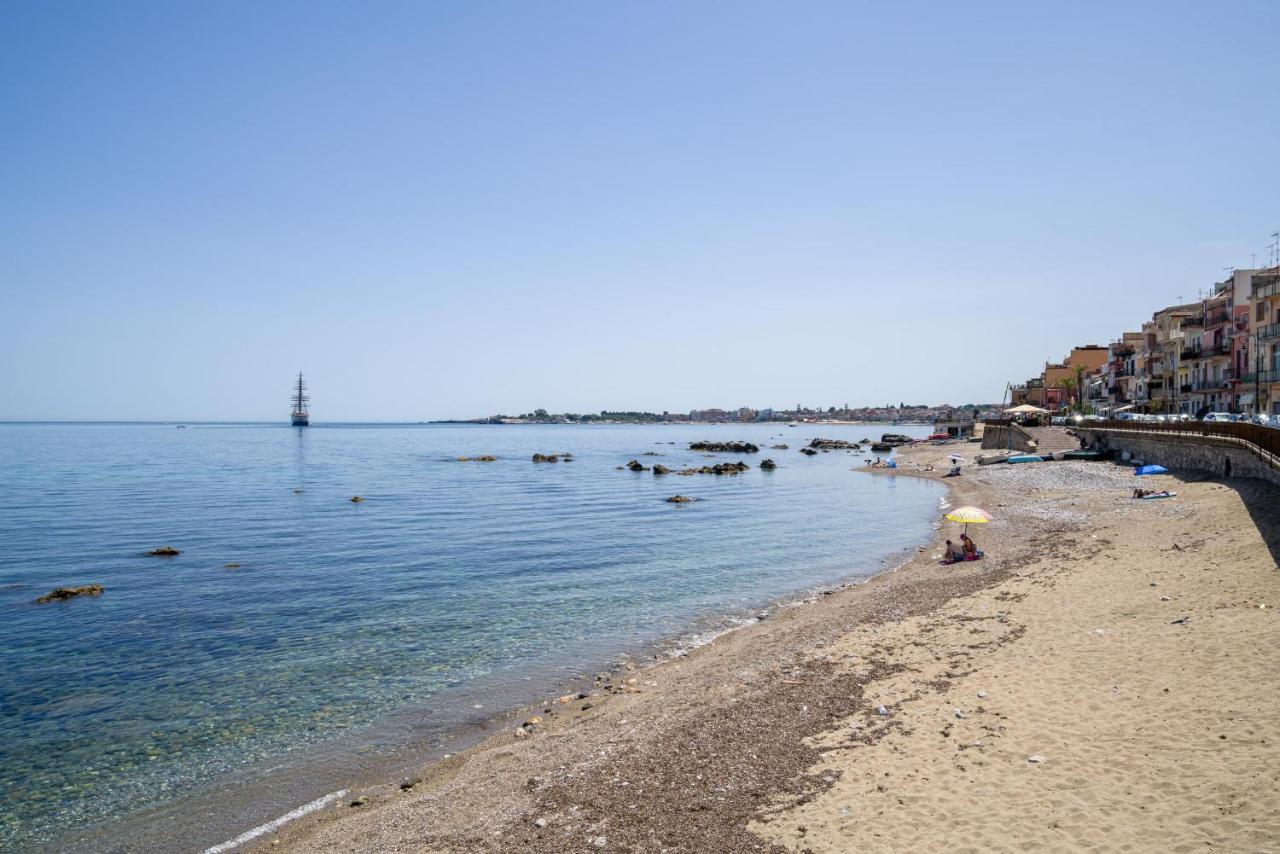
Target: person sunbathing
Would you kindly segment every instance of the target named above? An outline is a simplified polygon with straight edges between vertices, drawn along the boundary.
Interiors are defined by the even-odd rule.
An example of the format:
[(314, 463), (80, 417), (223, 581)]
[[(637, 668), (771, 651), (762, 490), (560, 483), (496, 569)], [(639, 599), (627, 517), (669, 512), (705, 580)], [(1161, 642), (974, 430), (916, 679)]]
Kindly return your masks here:
[(983, 553), (977, 549), (976, 544), (967, 534), (962, 534), (961, 538), (963, 546), (963, 559), (968, 560), (976, 560), (980, 558)]
[(943, 563), (947, 564), (964, 561), (964, 552), (962, 547), (958, 544), (948, 539), (946, 543), (945, 555)]

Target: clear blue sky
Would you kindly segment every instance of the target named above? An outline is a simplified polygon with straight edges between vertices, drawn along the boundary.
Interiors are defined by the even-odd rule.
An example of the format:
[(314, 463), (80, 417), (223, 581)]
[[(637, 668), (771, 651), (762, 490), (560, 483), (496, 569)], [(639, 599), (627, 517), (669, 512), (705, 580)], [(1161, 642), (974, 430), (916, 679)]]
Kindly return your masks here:
[(1075, 343), (1103, 342), (1261, 253), (1280, 223), (1280, 3), (611, 3), (23, 2), (0, 14), (0, 418), (283, 419), (292, 375), (301, 368), (312, 382), (317, 420), (413, 420), (532, 410), (665, 409), (991, 400)]

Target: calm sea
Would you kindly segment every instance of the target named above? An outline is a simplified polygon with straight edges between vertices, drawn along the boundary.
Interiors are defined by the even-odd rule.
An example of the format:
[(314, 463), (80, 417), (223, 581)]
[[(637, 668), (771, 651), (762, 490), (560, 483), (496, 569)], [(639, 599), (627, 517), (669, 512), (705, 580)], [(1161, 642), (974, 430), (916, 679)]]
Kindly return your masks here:
[[(841, 426), (549, 426), (319, 425), (305, 430), (273, 425), (6, 424), (0, 432), (0, 849), (200, 850), (397, 759), (450, 748), (506, 707), (546, 696), (630, 652), (710, 632), (766, 603), (840, 579), (872, 574), (930, 535), (942, 492), (934, 482), (853, 474), (862, 458), (840, 451), (807, 458), (796, 451), (812, 438), (879, 438), (880, 428)], [(665, 476), (616, 469), (631, 458), (676, 468), (710, 461), (686, 446), (701, 437), (792, 446), (741, 457), (754, 465), (741, 476)], [(32, 600), (56, 586), (105, 584), (103, 596), (37, 606)], [(532, 464), (532, 453), (573, 452), (573, 463)], [(147, 557), (146, 551), (166, 544), (183, 550), (178, 558)], [(682, 506), (662, 500), (677, 492), (701, 499)], [(457, 462), (456, 456), (494, 454), (497, 462)], [(753, 467), (766, 456), (780, 463), (773, 473)]]

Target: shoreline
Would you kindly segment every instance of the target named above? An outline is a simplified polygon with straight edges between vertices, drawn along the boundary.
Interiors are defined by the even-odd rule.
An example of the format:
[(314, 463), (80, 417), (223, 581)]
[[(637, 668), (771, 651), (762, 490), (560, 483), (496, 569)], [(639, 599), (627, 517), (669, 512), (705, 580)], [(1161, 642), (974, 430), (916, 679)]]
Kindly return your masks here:
[[(642, 669), (583, 698), (550, 706), (556, 712), (422, 769), (421, 781), (404, 788), (391, 781), (359, 791), (360, 806), (330, 806), (257, 841), (256, 847), (290, 851), (495, 851), (624, 850), (653, 846), (675, 851), (842, 850), (851, 838), (882, 845), (891, 839), (946, 845), (948, 822), (966, 824), (965, 812), (996, 812), (1011, 799), (996, 776), (987, 795), (973, 803), (972, 781), (992, 772), (1023, 775), (1036, 762), (997, 754), (998, 739), (1010, 737), (1011, 714), (950, 696), (973, 675), (998, 664), (1017, 670), (1024, 651), (1039, 648), (1048, 625), (1104, 604), (1069, 590), (1101, 572), (1100, 564), (1142, 567), (1142, 583), (1103, 573), (1101, 583), (1124, 584), (1126, 594), (1151, 599), (1147, 577), (1170, 573), (1120, 540), (1161, 532), (1184, 539), (1190, 513), (1210, 512), (1243, 530), (1259, 525), (1247, 548), (1248, 583), (1264, 597), (1275, 592), (1273, 511), (1257, 509), (1274, 494), (1258, 484), (1178, 483), (1186, 502), (1125, 502), (1126, 474), (1105, 463), (1048, 463), (994, 474), (970, 465), (948, 492), (952, 504), (978, 496), (998, 518), (979, 535), (989, 558), (974, 564), (939, 568), (932, 554), (949, 532), (943, 527), (917, 555), (860, 583), (720, 637), (686, 655)], [(931, 785), (910, 770), (916, 762), (939, 764), (942, 751), (957, 765), (932, 772), (958, 786), (962, 803), (944, 815), (928, 815)], [(883, 766), (903, 775), (916, 794), (895, 804), (867, 772)], [(1275, 797), (1263, 800), (1247, 841), (1280, 838)], [(1107, 658), (1039, 659), (1041, 668), (1106, 666)], [(907, 465), (944, 459), (946, 447), (903, 453)], [(1254, 754), (1229, 754), (1236, 771), (1266, 773)], [(1072, 747), (1055, 734), (1052, 761), (1069, 768)], [(852, 820), (869, 797), (882, 803), (875, 822)], [(1263, 696), (1279, 682), (1273, 669), (1251, 680)], [(1174, 800), (1173, 813), (1204, 812), (1213, 804)], [(980, 725), (979, 737), (964, 743), (952, 739), (952, 730)], [(911, 723), (940, 701), (946, 707), (924, 728)], [(1076, 595), (1071, 608), (1037, 606), (1065, 593)], [(1119, 757), (1142, 770), (1154, 761), (1121, 749)], [(1254, 723), (1269, 736), (1280, 734), (1275, 715)], [(1151, 526), (1125, 526), (1111, 516), (1139, 515)], [(1008, 832), (1041, 842), (1036, 835), (1054, 831), (1019, 827)], [(999, 824), (987, 831), (986, 846), (1000, 846)], [(1256, 607), (1240, 616), (1268, 620), (1275, 614)], [(1124, 833), (1148, 826), (1127, 815)], [(1155, 713), (1135, 701), (1137, 721)], [(1084, 634), (1087, 642), (1108, 635), (1101, 627)], [(1072, 482), (1076, 477), (1103, 482), (1088, 489)], [(920, 640), (931, 633), (946, 637), (944, 645)], [(928, 476), (901, 466), (892, 475)], [(1019, 620), (1022, 611), (1035, 612), (1040, 620)], [(832, 797), (849, 802), (826, 812)], [(1051, 634), (1049, 650), (1067, 642)], [(1146, 660), (1130, 679), (1153, 668)], [(1044, 679), (1039, 670), (1017, 678)], [(1108, 715), (1088, 716), (1103, 727)], [(1026, 816), (1004, 817), (1015, 826)]]
[[(693, 627), (622, 652), (615, 663), (603, 666), (597, 675), (622, 676), (620, 683), (609, 687), (612, 680), (604, 680), (605, 694), (599, 693), (600, 679), (593, 686), (574, 677), (548, 687), (558, 690), (567, 689), (576, 694), (589, 693), (592, 708), (610, 696), (642, 693), (653, 685), (627, 686), (627, 682), (640, 683), (641, 677), (712, 648), (735, 635), (760, 629), (765, 622), (771, 622), (795, 610), (810, 608), (843, 593), (858, 590), (909, 567), (920, 555), (941, 549), (944, 538), (943, 523), (934, 522), (932, 534), (922, 543), (904, 547), (881, 561), (882, 567), (869, 575), (846, 575), (827, 583), (812, 586), (741, 609), (744, 616), (730, 612), (704, 618), (713, 625), (703, 632)], [(519, 703), (484, 719), (469, 738), (454, 736), (453, 752), (421, 757), (424, 763), (419, 773), (370, 783), (346, 781), (340, 790), (345, 794), (368, 798), (394, 791), (410, 779), (422, 779), (413, 789), (450, 778), (453, 766), (465, 763), (474, 753), (501, 749), (512, 737), (513, 724), (524, 718), (540, 718), (548, 712), (559, 714), (563, 710), (534, 703)], [(307, 803), (283, 815), (250, 829), (236, 838), (253, 833), (254, 845), (247, 847), (227, 846), (233, 839), (205, 850), (252, 850), (264, 840), (258, 838), (272, 832), (271, 850), (288, 843), (290, 831), (302, 832), (308, 819), (322, 819), (315, 814), (318, 807), (295, 816), (295, 812), (313, 805)], [(938, 499), (939, 511), (954, 505), (959, 483), (910, 469), (873, 469), (866, 465), (848, 467), (854, 473), (877, 476), (902, 476), (937, 481), (947, 489)], [(585, 717), (583, 708), (568, 709), (568, 718), (553, 722), (559, 726), (568, 726)], [(840, 422), (863, 426), (879, 422)], [(920, 446), (934, 452), (942, 450), (937, 446)], [(324, 803), (339, 810), (348, 798), (342, 804)], [(870, 458), (856, 457), (859, 462), (869, 462)], [(755, 611), (754, 620), (744, 615)], [(507, 426), (543, 426), (547, 425), (502, 425)]]

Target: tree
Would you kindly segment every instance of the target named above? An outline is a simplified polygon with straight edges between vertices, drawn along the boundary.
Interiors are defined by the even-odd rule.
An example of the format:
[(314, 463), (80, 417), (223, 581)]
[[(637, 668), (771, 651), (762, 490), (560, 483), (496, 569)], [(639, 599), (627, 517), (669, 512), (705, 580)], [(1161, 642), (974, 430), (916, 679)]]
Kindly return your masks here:
[(1066, 392), (1068, 400), (1068, 408), (1074, 405), (1073, 396), (1073, 391), (1078, 387), (1075, 379), (1068, 377), (1061, 380), (1056, 384)]

